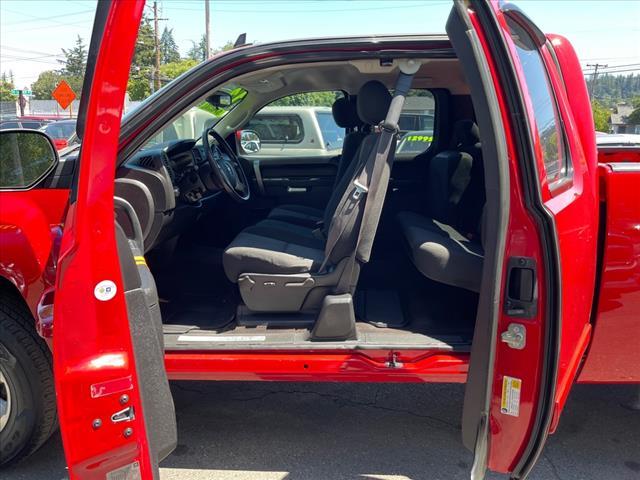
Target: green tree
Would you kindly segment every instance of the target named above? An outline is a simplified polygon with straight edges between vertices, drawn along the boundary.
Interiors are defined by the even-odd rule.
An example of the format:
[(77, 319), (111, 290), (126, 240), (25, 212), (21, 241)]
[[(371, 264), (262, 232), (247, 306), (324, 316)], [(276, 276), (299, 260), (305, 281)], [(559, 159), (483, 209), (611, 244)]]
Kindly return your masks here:
[(165, 27), (160, 38), (159, 42), (161, 58), (161, 63), (166, 64), (180, 61), (180, 54), (176, 43), (173, 36), (173, 29), (169, 29)]
[(65, 77), (83, 77), (85, 72), (87, 60), (87, 49), (82, 39), (78, 34), (74, 47), (70, 49), (61, 49), (66, 59), (58, 61), (64, 65), (61, 72)]
[(287, 96), (275, 101), (270, 105), (277, 106), (332, 106), (332, 105), (336, 99), (342, 96), (342, 92), (312, 92), (310, 93), (304, 93)]
[(160, 66), (161, 80), (163, 84), (168, 82), (178, 77), (178, 76), (192, 68), (198, 64), (198, 61), (191, 59), (185, 59), (165, 64)]
[(155, 60), (154, 32), (149, 18), (144, 17), (140, 25), (130, 72), (127, 90), (131, 100), (142, 100), (151, 94), (153, 69)]
[(8, 78), (7, 73), (3, 72), (0, 81), (0, 101), (15, 101), (18, 96), (11, 94), (11, 90), (15, 88), (11, 74)]
[(635, 125), (640, 125), (640, 107), (636, 107), (632, 112), (627, 118), (627, 120), (628, 124)]
[(609, 123), (608, 123), (611, 112), (597, 100), (592, 100), (591, 103), (595, 128), (596, 131), (605, 132), (605, 133), (609, 131)]
[(50, 99), (52, 98), (51, 94), (61, 79), (61, 73), (54, 70), (48, 70), (40, 73), (36, 81), (32, 84), (31, 88), (35, 99), (42, 100)]
[(187, 57), (190, 59), (195, 60), (199, 62), (205, 61), (207, 59), (206, 48), (206, 38), (203, 34), (198, 43), (191, 40), (192, 46), (187, 53)]
[(52, 70), (48, 70), (40, 73), (37, 80), (30, 86), (35, 99), (41, 100), (52, 99), (52, 93), (61, 80), (66, 80), (79, 99), (82, 87), (83, 79), (82, 77), (66, 76), (59, 71)]

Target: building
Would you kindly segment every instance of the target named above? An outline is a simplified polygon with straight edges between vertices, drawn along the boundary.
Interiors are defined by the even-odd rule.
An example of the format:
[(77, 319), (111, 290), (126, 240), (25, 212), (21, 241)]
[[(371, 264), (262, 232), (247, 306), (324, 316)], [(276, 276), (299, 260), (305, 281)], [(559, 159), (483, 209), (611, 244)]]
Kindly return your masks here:
[(611, 113), (609, 120), (609, 127), (610, 133), (622, 134), (626, 133), (633, 134), (640, 134), (640, 124), (632, 124), (628, 123), (628, 116), (635, 110), (633, 106), (624, 102), (617, 103), (613, 113)]

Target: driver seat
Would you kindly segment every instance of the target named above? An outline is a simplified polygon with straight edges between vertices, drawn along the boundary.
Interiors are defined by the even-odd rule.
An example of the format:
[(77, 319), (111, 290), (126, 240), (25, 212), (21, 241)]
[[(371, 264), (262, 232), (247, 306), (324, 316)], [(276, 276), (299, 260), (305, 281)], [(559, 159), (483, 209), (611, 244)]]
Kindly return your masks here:
[[(339, 217), (343, 219), (345, 214), (344, 205), (350, 205), (348, 200), (355, 195), (358, 186), (354, 184), (363, 170), (373, 165), (381, 134), (373, 131), (363, 138), (343, 179), (344, 187), (343, 199), (335, 205), (332, 212), (328, 212), (327, 233), (306, 226), (270, 219), (265, 220), (240, 232), (225, 250), (223, 256), (223, 267), (229, 280), (238, 284), (243, 301), (249, 310), (260, 312), (292, 312), (318, 310), (326, 295), (334, 291), (345, 273), (350, 289), (357, 278), (357, 271), (344, 271), (356, 248), (360, 232), (360, 223), (368, 220), (363, 218), (362, 202), (356, 203), (348, 222), (334, 221)], [(368, 125), (377, 125), (385, 120), (392, 99), (388, 89), (379, 81), (370, 81), (363, 85), (357, 97), (357, 108), (360, 119)], [(389, 158), (393, 159), (395, 139), (389, 151)], [(338, 240), (330, 243), (326, 240), (332, 237)]]

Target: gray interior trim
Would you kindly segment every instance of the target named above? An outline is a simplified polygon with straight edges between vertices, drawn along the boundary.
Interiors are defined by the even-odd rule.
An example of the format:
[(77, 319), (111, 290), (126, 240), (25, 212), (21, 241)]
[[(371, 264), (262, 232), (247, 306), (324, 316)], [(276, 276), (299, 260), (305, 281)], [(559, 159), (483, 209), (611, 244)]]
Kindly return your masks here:
[(262, 195), (266, 194), (265, 193), (265, 189), (263, 179), (260, 168), (260, 160), (253, 160), (252, 163), (254, 173), (258, 187), (259, 193)]
[[(329, 61), (341, 61), (387, 57), (391, 51), (393, 58), (456, 58), (446, 35), (407, 35), (405, 36), (381, 36), (317, 39), (258, 45), (236, 49), (199, 65), (151, 96), (138, 108), (123, 119), (120, 136), (118, 159), (119, 166), (157, 131), (169, 123), (198, 100), (205, 97), (211, 90), (240, 75), (265, 68), (283, 65)], [(353, 50), (346, 59), (344, 49), (347, 47)], [(259, 58), (266, 54), (271, 54), (269, 58)], [(235, 67), (227, 68), (229, 64), (239, 64)], [(373, 45), (377, 50), (371, 51)]]
[(509, 169), (506, 139), (495, 88), (487, 61), (476, 33), (471, 27), (465, 3), (457, 0), (447, 23), (447, 31), (463, 66), (471, 91), (471, 96), (479, 128), (482, 133), (482, 145), (484, 162), (487, 218), (485, 254), (483, 273), (468, 375), (462, 421), (462, 434), (464, 446), (477, 453), (471, 478), (482, 478), (486, 469), (488, 418), (492, 388), (497, 324), (501, 309), (500, 281), (502, 277), (509, 213)]

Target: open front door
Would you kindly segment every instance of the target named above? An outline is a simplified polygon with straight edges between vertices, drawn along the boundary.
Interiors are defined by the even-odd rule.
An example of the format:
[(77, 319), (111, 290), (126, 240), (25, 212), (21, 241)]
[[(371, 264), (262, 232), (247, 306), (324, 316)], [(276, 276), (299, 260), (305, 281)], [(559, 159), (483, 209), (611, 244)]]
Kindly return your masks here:
[[(78, 122), (78, 134), (82, 139), (77, 186), (73, 192), (65, 223), (57, 274), (55, 307), (54, 368), (60, 424), (69, 474), (72, 479), (145, 479), (158, 477), (158, 462), (172, 451), (176, 443), (175, 413), (163, 362), (162, 335), (157, 294), (139, 246), (140, 238), (127, 238), (120, 227), (114, 225), (114, 176), (121, 117), (130, 66), (144, 3), (140, 1), (98, 1)], [(117, 205), (129, 214), (134, 233), (137, 220), (135, 213), (125, 205)]]
[(463, 416), (463, 441), (476, 455), (471, 478), (483, 478), (486, 468), (511, 474), (513, 478), (526, 478), (540, 454), (548, 434), (555, 428), (591, 335), (590, 315), (594, 290), (597, 242), (596, 151), (588, 95), (577, 57), (567, 41), (555, 35), (549, 40), (518, 8), (500, 1), (457, 1), (446, 28), (467, 72), (482, 137), (484, 159), (497, 158), (496, 171), (487, 171), (487, 236), (495, 241), (484, 243), (497, 247), (486, 254), (478, 318), (473, 343)]

